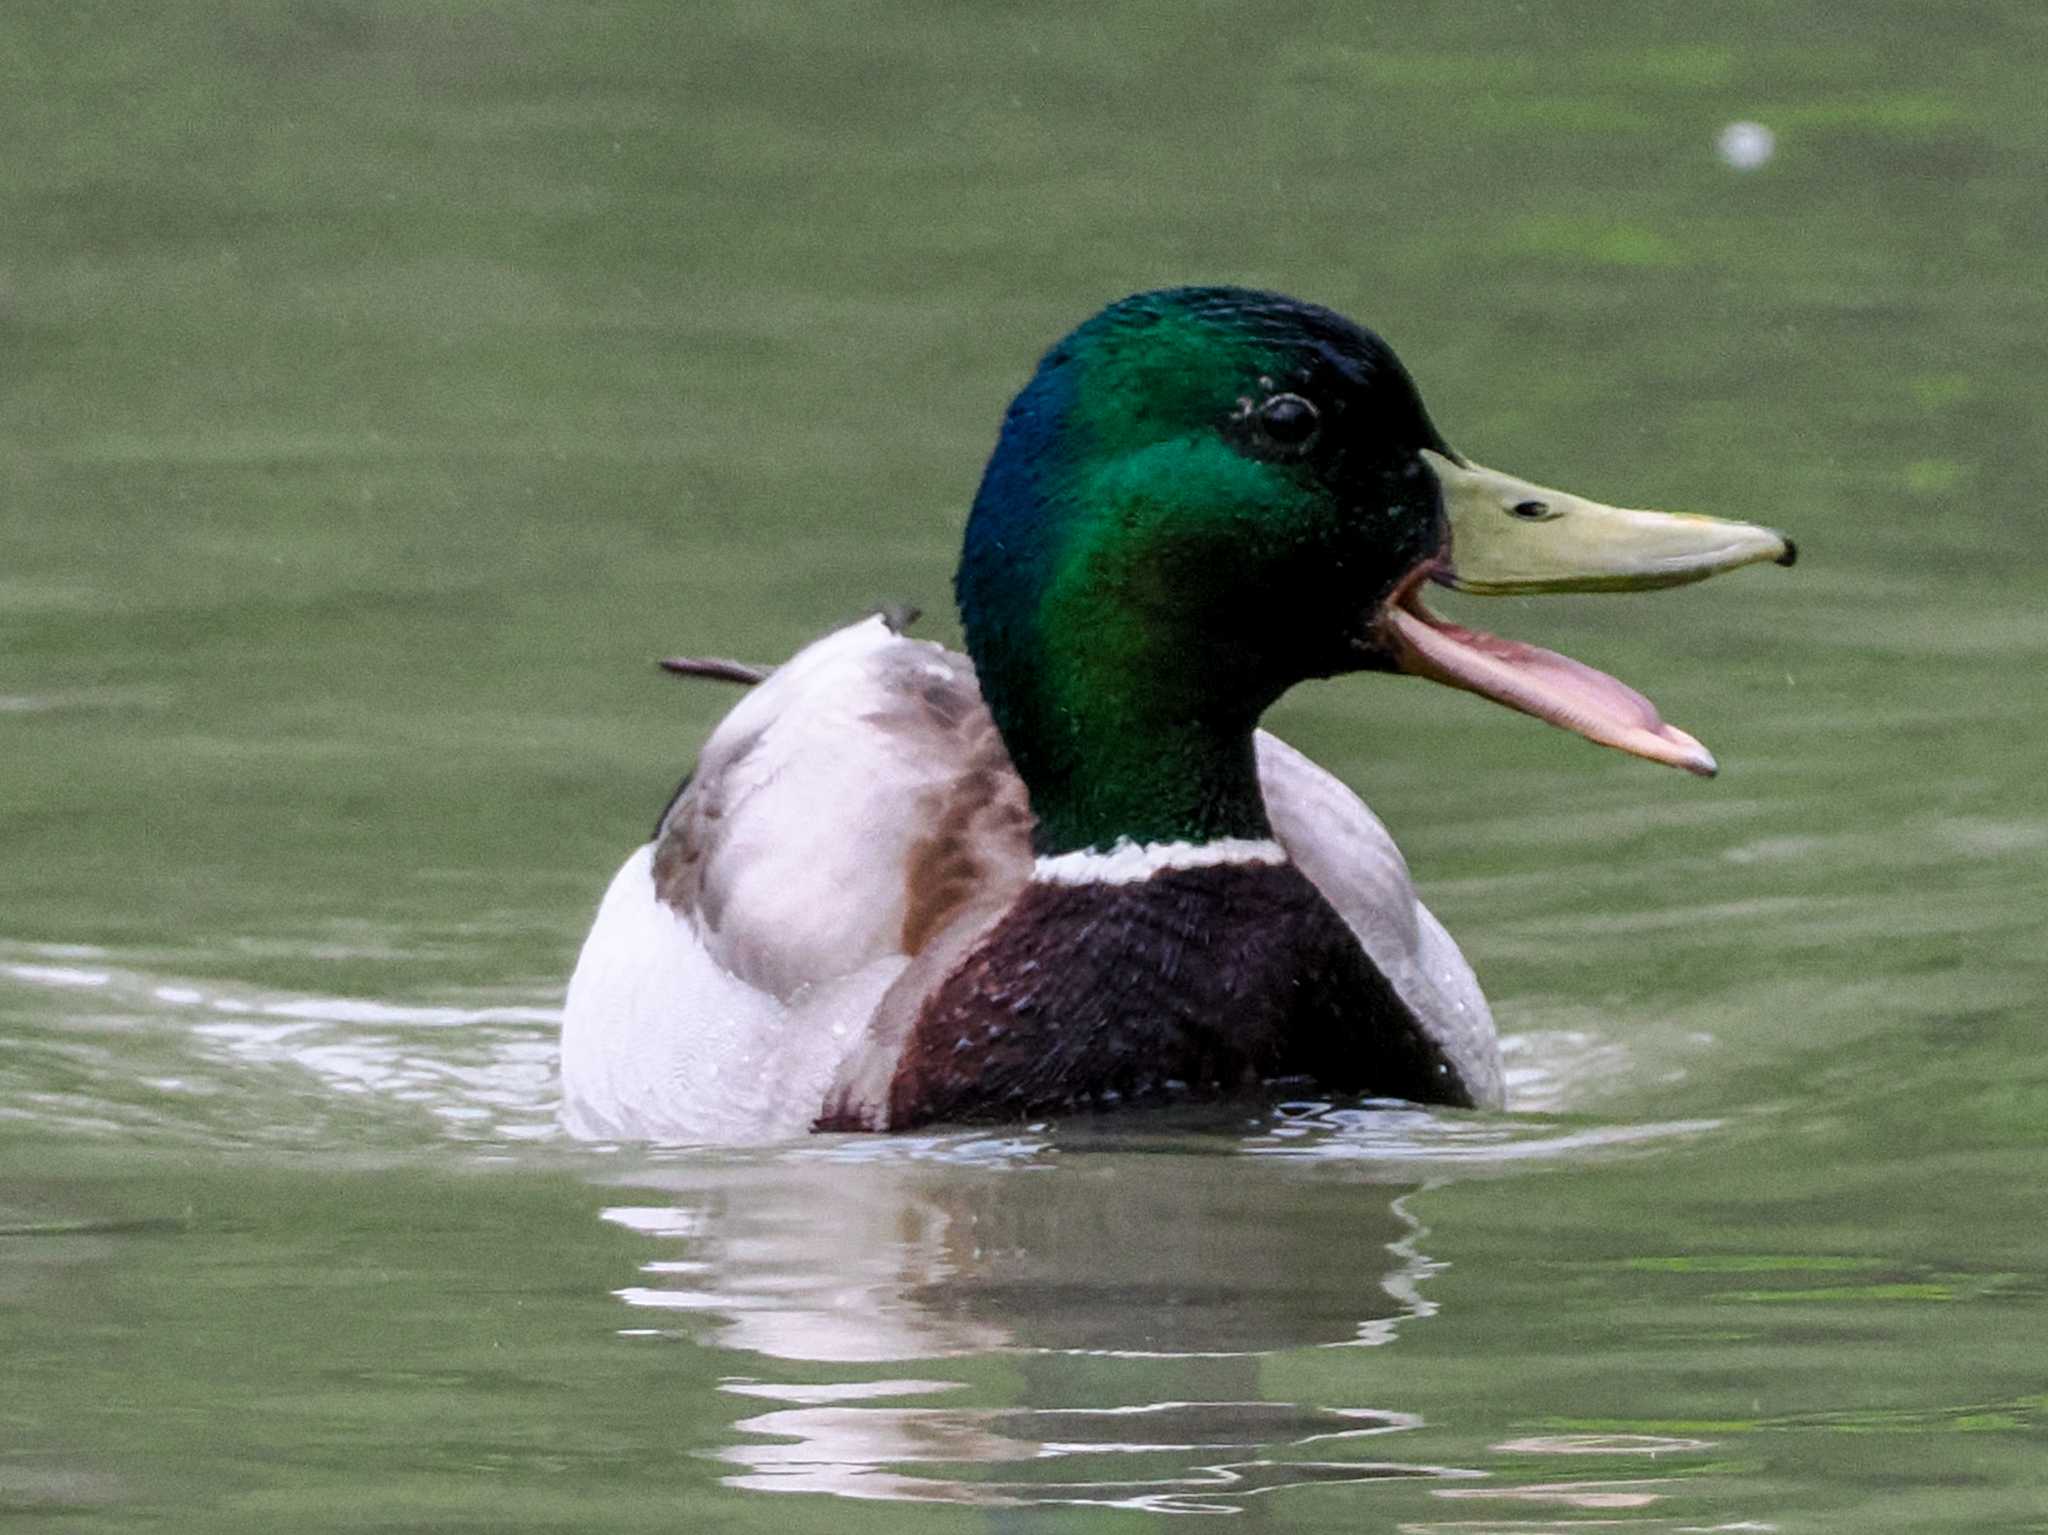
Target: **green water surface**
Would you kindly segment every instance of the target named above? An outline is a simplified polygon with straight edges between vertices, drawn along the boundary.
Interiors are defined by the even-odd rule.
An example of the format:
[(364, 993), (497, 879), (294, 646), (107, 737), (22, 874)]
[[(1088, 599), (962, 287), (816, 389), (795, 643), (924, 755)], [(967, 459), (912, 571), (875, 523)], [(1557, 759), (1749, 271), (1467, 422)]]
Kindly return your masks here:
[[(2036, 4), (1082, 5), (706, 5), (232, 0), (153, 7), (23, 0), (0, 7), (0, 1522), (40, 1530), (1116, 1531), (1206, 1513), (1273, 1530), (2048, 1530), (2048, 807), (2043, 800), (2048, 339), (2048, 13)], [(941, 638), (958, 528), (1003, 405), (1048, 341), (1121, 292), (1197, 279), (1272, 285), (1353, 313), (1401, 349), (1450, 442), (1483, 461), (1613, 501), (1720, 512), (1789, 528), (1802, 562), (1657, 596), (1447, 602), (1459, 617), (1566, 650), (1640, 685), (1723, 762), (1713, 784), (1625, 760), (1448, 690), (1368, 676), (1298, 690), (1271, 722), (1367, 794), (1486, 984), (1508, 1044), (1508, 1114), (1335, 1109), (720, 1151), (576, 1146), (554, 1128), (554, 1009), (596, 899), (731, 696), (659, 678), (652, 658), (681, 649), (771, 659), (881, 601), (920, 601)], [(1743, 170), (1715, 150), (1732, 121), (1769, 127), (1775, 155)]]

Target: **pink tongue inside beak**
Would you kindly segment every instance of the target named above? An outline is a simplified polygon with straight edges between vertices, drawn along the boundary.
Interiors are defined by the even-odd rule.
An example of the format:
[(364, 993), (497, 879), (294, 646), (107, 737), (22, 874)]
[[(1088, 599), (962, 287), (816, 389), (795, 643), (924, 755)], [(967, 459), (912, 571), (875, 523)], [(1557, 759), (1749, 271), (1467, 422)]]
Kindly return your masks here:
[(1715, 759), (1697, 739), (1663, 721), (1649, 699), (1614, 678), (1561, 654), (1451, 624), (1426, 611), (1412, 592), (1386, 608), (1386, 617), (1398, 646), (1398, 664), (1405, 671), (1478, 694), (1602, 744), (1706, 777), (1717, 772)]

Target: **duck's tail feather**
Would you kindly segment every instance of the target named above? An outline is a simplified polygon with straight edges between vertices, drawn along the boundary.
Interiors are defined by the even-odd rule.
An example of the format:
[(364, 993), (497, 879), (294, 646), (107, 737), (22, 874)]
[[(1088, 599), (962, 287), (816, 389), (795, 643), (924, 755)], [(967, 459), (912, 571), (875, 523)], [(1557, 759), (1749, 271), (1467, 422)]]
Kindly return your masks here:
[[(722, 657), (679, 657), (666, 657), (658, 662), (659, 666), (673, 675), (727, 682), (744, 686), (754, 686), (765, 680), (775, 668)], [(901, 635), (923, 615), (918, 607), (904, 603), (890, 603), (875, 609), (872, 616), (878, 616), (893, 634)]]
[(772, 668), (719, 657), (668, 657), (658, 663), (663, 670), (676, 675), (727, 682), (752, 687), (766, 679)]

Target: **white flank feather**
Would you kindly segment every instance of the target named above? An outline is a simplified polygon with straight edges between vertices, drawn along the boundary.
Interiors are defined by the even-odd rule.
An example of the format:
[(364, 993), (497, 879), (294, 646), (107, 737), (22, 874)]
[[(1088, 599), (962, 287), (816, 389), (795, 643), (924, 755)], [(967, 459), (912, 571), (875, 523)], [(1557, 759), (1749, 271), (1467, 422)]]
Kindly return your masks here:
[(883, 956), (841, 978), (814, 985), (787, 1001), (742, 980), (716, 961), (690, 921), (656, 898), (649, 843), (634, 852), (609, 887), (569, 985), (562, 1040), (563, 1122), (578, 1138), (737, 1143), (792, 1138), (808, 1132), (845, 1051), (854, 1043), (885, 990), (908, 963), (901, 955)]

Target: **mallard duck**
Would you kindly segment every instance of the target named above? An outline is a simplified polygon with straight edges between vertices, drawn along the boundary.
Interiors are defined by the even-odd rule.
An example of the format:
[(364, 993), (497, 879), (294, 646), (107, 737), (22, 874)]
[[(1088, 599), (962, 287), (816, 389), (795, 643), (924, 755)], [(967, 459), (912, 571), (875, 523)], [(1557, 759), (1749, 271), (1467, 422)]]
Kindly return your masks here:
[(1364, 803), (1334, 776), (1258, 727), (1262, 713), (1296, 682), (1357, 671), (1405, 672), (1474, 692), (1634, 756), (1711, 776), (1713, 757), (1631, 688), (1566, 656), (1452, 625), (1423, 604), (1428, 582), (1482, 592), (1648, 588), (1795, 554), (1782, 534), (1748, 524), (1603, 506), (1467, 462), (1439, 436), (1408, 373), (1380, 337), (1331, 311), (1271, 293), (1209, 286), (1140, 293), (1108, 306), (1051, 348), (1008, 410), (969, 517), (956, 583), (966, 657), (874, 616), (824, 636), (766, 676), (733, 662), (677, 662), (674, 669), (756, 683), (706, 741), (694, 773), (609, 886), (567, 991), (562, 1044), (563, 1119), (578, 1136), (726, 1142), (948, 1122), (1005, 1121), (1142, 1102), (1317, 1094), (1487, 1107), (1503, 1102), (1501, 1061), (1487, 1004), (1459, 948), (1418, 898), (1400, 851)]

